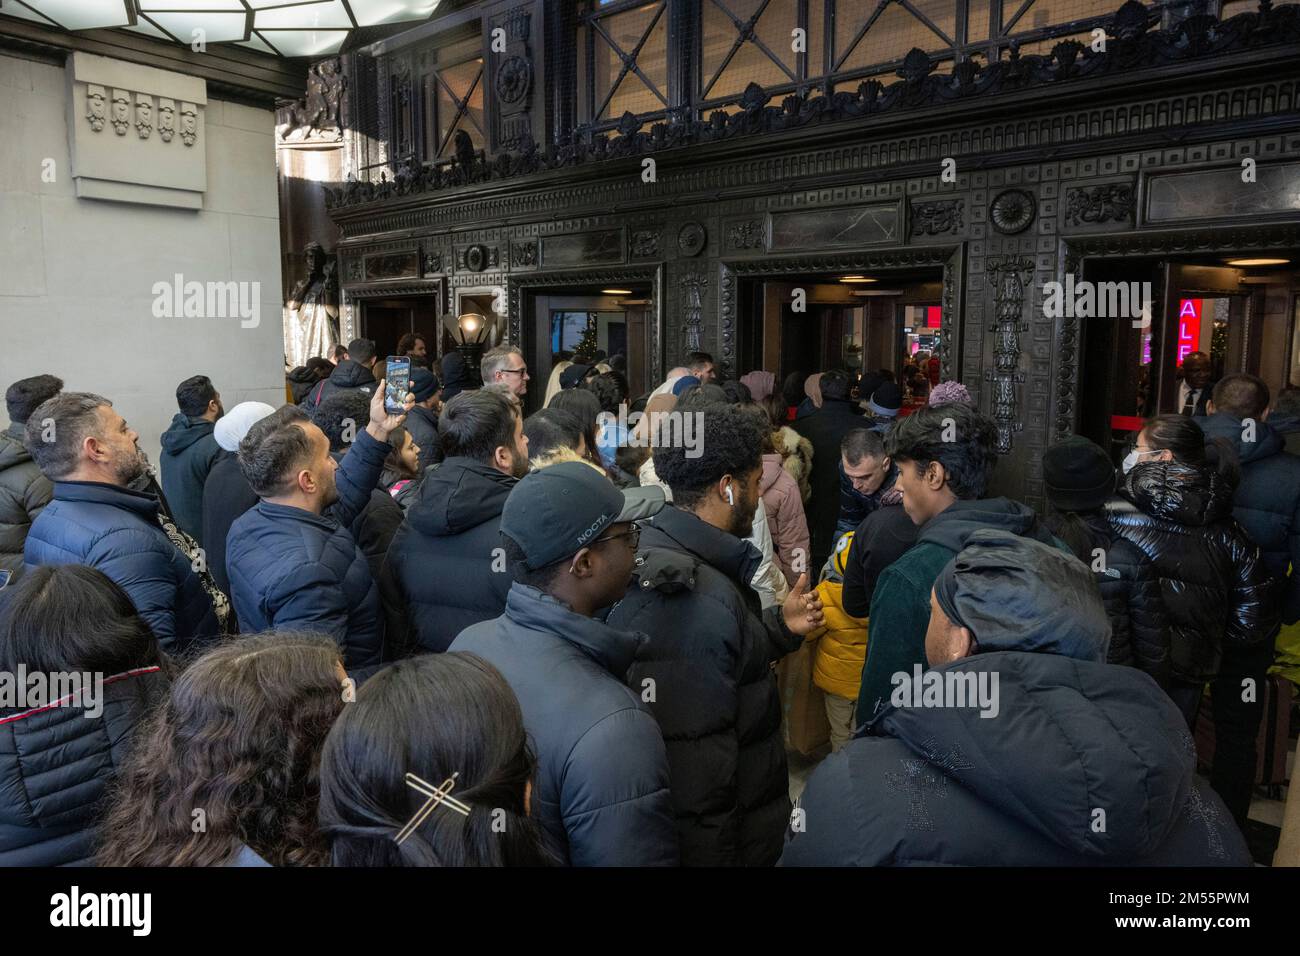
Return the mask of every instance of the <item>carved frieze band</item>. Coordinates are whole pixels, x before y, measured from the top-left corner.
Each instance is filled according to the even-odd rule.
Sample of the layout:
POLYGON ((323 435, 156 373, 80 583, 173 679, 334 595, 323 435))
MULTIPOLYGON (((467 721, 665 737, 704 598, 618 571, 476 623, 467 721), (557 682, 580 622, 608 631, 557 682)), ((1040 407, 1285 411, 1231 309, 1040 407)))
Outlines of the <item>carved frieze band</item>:
MULTIPOLYGON (((155 101, 152 95, 116 88, 111 91, 99 84, 89 83, 86 88, 86 120, 92 131, 102 133, 106 124, 111 125, 116 135, 125 136, 133 126, 139 139, 149 139, 156 128, 162 142, 172 142, 178 128, 178 109, 174 99, 158 97, 155 116, 155 101)), ((197 106, 193 103, 182 101, 179 110, 179 129, 181 140, 186 146, 193 146, 197 140, 197 106)))

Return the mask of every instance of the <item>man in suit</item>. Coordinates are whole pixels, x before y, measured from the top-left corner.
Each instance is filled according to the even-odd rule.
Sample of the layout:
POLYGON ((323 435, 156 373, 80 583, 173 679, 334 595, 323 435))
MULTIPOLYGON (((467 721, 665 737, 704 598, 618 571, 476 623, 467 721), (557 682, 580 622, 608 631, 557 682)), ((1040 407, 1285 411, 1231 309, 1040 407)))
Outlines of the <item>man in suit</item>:
POLYGON ((1185 416, 1203 417, 1207 415, 1206 402, 1210 398, 1213 385, 1211 381, 1212 370, 1210 357, 1204 352, 1197 351, 1186 354, 1182 367, 1183 374, 1178 386, 1176 411, 1185 416))

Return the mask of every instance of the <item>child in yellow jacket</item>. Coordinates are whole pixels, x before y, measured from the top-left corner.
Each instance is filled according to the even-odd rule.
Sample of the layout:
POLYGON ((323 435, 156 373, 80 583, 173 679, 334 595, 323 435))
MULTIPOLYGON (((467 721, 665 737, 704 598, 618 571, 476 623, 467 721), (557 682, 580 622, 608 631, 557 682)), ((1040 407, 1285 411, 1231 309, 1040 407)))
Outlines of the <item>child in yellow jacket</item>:
POLYGON ((853 735, 856 704, 867 648, 867 619, 850 616, 843 608, 843 576, 854 532, 850 532, 841 537, 823 572, 823 577, 816 590, 823 607, 825 625, 809 634, 807 641, 818 641, 813 658, 813 683, 824 692, 832 751, 836 751, 853 735))

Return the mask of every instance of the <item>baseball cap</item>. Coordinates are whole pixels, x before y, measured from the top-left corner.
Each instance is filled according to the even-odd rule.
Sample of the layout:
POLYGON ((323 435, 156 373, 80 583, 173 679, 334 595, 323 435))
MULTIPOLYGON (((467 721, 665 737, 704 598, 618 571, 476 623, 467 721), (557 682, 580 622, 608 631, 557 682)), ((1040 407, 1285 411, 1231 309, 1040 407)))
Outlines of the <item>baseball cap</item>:
POLYGON ((521 479, 510 492, 502 513, 500 530, 514 541, 524 553, 526 569, 534 571, 571 556, 596 540, 613 523, 637 521, 657 514, 665 504, 664 491, 656 486, 632 488, 621 491, 598 470, 583 462, 562 462, 535 471, 521 479))
POLYGON ((562 389, 567 389, 579 386, 594 366, 576 363, 571 365, 562 372, 560 378, 560 384, 562 389))

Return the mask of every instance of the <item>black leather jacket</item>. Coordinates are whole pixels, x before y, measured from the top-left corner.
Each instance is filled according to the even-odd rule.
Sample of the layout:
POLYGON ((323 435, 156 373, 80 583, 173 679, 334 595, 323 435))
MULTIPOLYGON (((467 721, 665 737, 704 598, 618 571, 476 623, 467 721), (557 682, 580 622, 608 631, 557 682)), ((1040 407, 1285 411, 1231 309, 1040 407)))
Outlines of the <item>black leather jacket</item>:
POLYGON ((1168 616, 1173 676, 1182 681, 1199 682, 1217 677, 1225 654, 1256 647, 1276 635, 1278 621, 1271 578, 1261 560, 1260 551, 1232 517, 1234 486, 1208 465, 1193 465, 1175 461, 1137 464, 1125 477, 1119 496, 1104 506, 1111 528, 1138 547, 1155 566, 1168 616))

